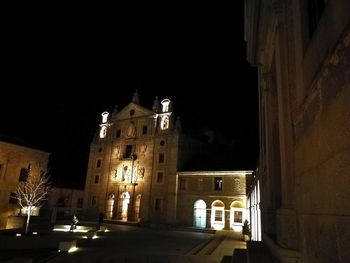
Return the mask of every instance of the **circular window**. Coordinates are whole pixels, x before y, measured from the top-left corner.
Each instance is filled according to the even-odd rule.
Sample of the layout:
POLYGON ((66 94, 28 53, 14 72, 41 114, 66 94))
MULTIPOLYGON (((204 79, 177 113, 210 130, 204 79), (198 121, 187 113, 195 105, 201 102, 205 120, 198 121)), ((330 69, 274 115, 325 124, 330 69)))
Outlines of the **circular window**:
POLYGON ((132 108, 132 110, 130 110, 130 116, 132 116, 136 113, 135 112, 132 108))
POLYGON ((161 146, 164 146, 165 145, 165 141, 163 140, 161 140, 160 143, 161 146))

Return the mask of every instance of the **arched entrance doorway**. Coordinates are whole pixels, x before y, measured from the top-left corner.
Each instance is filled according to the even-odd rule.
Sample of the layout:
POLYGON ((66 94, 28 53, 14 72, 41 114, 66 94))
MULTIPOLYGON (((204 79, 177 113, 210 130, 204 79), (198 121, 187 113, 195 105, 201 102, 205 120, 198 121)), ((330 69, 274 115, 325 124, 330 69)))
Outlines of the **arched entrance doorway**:
POLYGON ((140 218, 140 208, 141 198, 141 194, 137 195, 136 197, 134 210, 135 212, 135 218, 138 222, 140 218))
POLYGON ((206 203, 202 200, 197 200, 194 204, 194 226, 196 227, 205 228, 206 226, 206 203))
POLYGON ((241 231, 242 229, 244 218, 244 204, 240 201, 234 201, 231 203, 230 210, 230 228, 235 230, 236 231, 241 231))
POLYGON ((118 219, 125 221, 127 221, 128 211, 128 207, 130 200, 130 194, 127 192, 123 192, 120 196, 119 200, 118 215, 118 219))
POLYGON ((220 230, 224 228, 225 226, 225 206, 223 202, 219 200, 217 200, 213 202, 211 206, 211 227, 212 227, 217 230, 220 230))
POLYGON ((106 218, 108 219, 112 219, 113 215, 113 211, 114 203, 115 195, 113 194, 109 194, 107 202, 106 213, 106 218))

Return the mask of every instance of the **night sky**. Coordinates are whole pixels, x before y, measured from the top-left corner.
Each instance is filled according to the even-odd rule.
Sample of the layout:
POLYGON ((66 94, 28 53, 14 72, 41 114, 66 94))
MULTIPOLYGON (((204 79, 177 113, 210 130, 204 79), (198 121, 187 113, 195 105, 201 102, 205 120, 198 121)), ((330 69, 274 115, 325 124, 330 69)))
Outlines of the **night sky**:
POLYGON ((2 64, 0 116, 0 134, 18 138, 36 147, 51 152, 50 169, 54 181, 71 181, 82 186, 85 179, 88 159, 89 145, 100 120, 100 114, 105 110, 112 110, 117 103, 120 109, 129 103, 136 88, 139 92, 141 105, 150 109, 155 95, 161 99, 168 95, 174 102, 175 114, 181 116, 183 129, 191 132, 203 129, 212 129, 233 141, 237 151, 252 163, 256 162, 258 147, 258 105, 256 69, 250 67, 245 58, 245 46, 243 28, 243 1, 237 3, 237 8, 225 14, 219 14, 206 20, 191 19, 191 23, 180 23, 172 17, 168 18, 144 20, 131 30, 120 32, 117 27, 105 29, 97 26, 72 23, 66 24, 50 21, 46 24, 38 21, 14 25, 4 35, 1 64, 2 64))

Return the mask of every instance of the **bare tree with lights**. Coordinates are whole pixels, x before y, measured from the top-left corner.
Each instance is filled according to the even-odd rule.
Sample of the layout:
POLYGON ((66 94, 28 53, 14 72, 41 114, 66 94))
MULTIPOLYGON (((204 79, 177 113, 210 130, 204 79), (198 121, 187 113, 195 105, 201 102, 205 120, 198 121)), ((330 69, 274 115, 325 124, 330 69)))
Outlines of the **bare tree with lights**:
POLYGON ((26 180, 19 183, 19 184, 14 192, 14 198, 18 200, 18 202, 22 209, 27 207, 27 218, 25 231, 26 235, 28 232, 29 224, 32 211, 37 207, 41 207, 49 192, 51 188, 49 178, 46 173, 37 174, 33 174, 31 170, 30 165, 27 170, 27 175, 28 175, 26 180))

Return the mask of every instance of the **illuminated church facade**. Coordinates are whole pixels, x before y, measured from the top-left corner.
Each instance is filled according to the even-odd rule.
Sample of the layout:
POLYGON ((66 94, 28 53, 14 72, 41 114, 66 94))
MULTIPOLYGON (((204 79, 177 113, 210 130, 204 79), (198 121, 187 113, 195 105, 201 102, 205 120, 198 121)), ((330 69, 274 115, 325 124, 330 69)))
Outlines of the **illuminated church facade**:
POLYGON ((131 102, 119 112, 116 108, 111 114, 107 111, 102 113, 101 122, 90 147, 90 152, 84 197, 84 212, 87 217, 96 218, 99 213, 103 213, 105 219, 138 222, 142 224, 192 225, 200 227, 233 228, 235 220, 238 225, 243 225, 245 201, 245 176, 250 173, 245 171, 219 172, 181 172, 181 167, 198 153, 205 150, 205 145, 182 132, 179 118, 175 119, 172 101, 166 98, 160 101, 156 96, 151 110, 139 105, 138 93, 135 93, 131 102))

